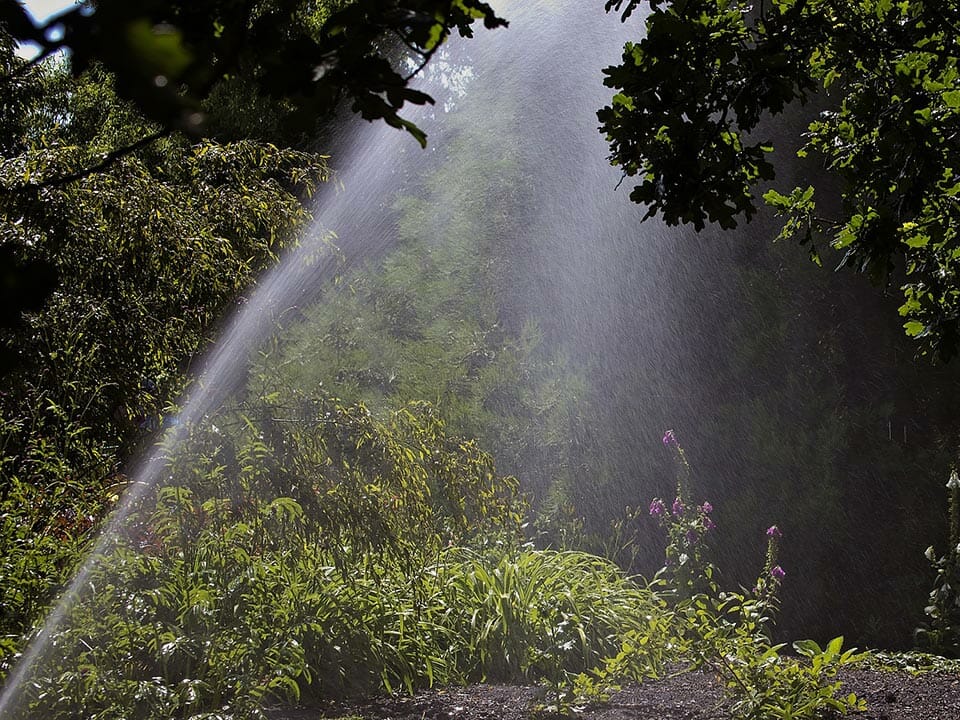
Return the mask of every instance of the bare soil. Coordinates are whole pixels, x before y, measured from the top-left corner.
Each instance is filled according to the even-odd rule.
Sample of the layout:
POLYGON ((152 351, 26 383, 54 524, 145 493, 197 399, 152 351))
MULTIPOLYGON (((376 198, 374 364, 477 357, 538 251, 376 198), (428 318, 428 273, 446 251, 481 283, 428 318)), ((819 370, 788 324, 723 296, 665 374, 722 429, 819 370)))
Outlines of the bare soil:
MULTIPOLYGON (((543 720, 544 690, 536 687, 485 684, 423 691, 412 696, 401 695, 307 707, 279 707, 270 709, 267 714, 270 720, 318 720, 322 718, 361 718, 365 720, 543 720)), ((848 720, 960 720, 960 673, 939 671, 913 675, 906 672, 854 669, 841 672, 843 695, 853 692, 867 701, 867 711, 846 714, 848 720)), ((608 702, 584 708, 576 716, 589 720, 728 720, 722 687, 714 677, 704 672, 690 672, 678 676, 627 687, 613 696, 608 702)))

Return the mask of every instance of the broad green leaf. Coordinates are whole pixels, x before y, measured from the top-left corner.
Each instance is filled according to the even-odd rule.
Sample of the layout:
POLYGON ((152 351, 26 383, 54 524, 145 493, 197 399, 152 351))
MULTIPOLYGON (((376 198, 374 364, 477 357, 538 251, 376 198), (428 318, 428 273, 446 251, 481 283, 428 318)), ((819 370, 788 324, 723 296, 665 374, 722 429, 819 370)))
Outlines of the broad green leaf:
POLYGON ((806 657, 811 657, 823 653, 820 647, 816 642, 811 639, 797 640, 793 644, 794 649, 800 654, 806 657))
POLYGON ((918 248, 925 247, 929 242, 931 238, 927 235, 919 234, 908 237, 903 240, 904 244, 911 248, 918 248))
POLYGON ((833 656, 839 653, 842 647, 844 640, 844 636, 839 636, 832 639, 828 644, 825 650, 825 654, 833 656))
POLYGON ((955 108, 960 107, 960 90, 953 90, 949 91, 946 91, 942 93, 941 97, 948 107, 955 108))
POLYGON ((621 106, 630 111, 634 110, 634 102, 633 98, 622 93, 617 93, 612 99, 613 104, 621 106))

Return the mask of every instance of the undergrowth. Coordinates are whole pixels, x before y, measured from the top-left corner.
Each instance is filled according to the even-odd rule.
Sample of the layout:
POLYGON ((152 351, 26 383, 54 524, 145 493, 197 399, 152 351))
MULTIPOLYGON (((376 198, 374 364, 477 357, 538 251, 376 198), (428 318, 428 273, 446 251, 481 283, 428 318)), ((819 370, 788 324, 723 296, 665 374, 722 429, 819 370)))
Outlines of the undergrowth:
POLYGON ((655 498, 648 511, 666 532, 665 564, 649 583, 627 575, 611 560, 581 551, 538 549, 520 540, 521 515, 509 480, 497 481, 486 458, 466 444, 448 442, 434 416, 407 412, 387 427, 358 410, 330 408, 335 421, 309 432, 263 428, 247 417, 231 441, 216 428, 185 443, 193 459, 187 467, 171 460, 172 482, 144 499, 142 513, 128 519, 116 544, 98 564, 65 622, 52 634, 50 651, 32 671, 17 717, 124 719, 153 718, 261 718, 264 704, 483 681, 546 683, 552 692, 544 709, 565 713, 606 696, 621 683, 661 677, 671 668, 709 669, 724 682, 731 714, 741 720, 799 720, 864 707, 856 696, 838 696, 837 670, 861 657, 836 638, 822 647, 809 640, 793 643, 791 654, 770 639, 785 571, 776 561, 782 532, 774 525, 767 532, 767 557, 753 589, 723 590, 708 559, 712 505, 690 499, 687 458, 671 432, 663 440, 678 461, 677 495, 670 504, 655 498), (284 476, 300 478, 293 494, 271 494, 284 476), (349 530, 339 527, 347 513, 355 515, 349 530), (311 481, 306 467, 320 471, 311 481))
POLYGON ((226 717, 259 718, 266 704, 488 680, 563 683, 617 651, 622 632, 657 633, 664 602, 651 590, 629 579, 612 561, 582 552, 539 550, 521 542, 522 507, 512 479, 495 476, 490 459, 468 442, 447 437, 435 414, 420 406, 397 413, 389 423, 375 420, 361 408, 326 403, 310 414, 326 418, 320 423, 283 423, 249 417, 219 418, 205 430, 191 428, 169 459, 168 484, 145 494, 81 588, 66 619, 50 631, 48 650, 30 670, 15 717, 124 719, 226 717))

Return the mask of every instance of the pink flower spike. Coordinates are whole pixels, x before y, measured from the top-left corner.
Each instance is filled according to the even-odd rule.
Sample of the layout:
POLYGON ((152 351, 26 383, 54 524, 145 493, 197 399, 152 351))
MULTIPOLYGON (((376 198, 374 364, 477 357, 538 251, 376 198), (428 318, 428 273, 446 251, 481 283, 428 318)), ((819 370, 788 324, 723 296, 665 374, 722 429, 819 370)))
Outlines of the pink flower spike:
POLYGON ((684 513, 685 508, 680 498, 678 496, 673 503, 672 508, 672 512, 674 516, 680 516, 684 513))
POLYGON ((713 511, 713 506, 708 501, 704 501, 700 508, 703 513, 708 514, 713 511))
POLYGON ((782 537, 782 533, 778 526, 774 525, 766 529, 766 536, 773 538, 778 538, 782 537))
POLYGON ((659 498, 655 498, 650 504, 649 509, 649 514, 654 517, 659 517, 665 514, 666 510, 666 506, 659 498))
POLYGON ((677 447, 678 443, 675 437, 674 431, 671 429, 665 432, 662 439, 663 445, 666 447, 677 447))
POLYGON ((773 567, 770 571, 771 577, 777 580, 782 580, 786 574, 782 567, 778 565, 773 567))

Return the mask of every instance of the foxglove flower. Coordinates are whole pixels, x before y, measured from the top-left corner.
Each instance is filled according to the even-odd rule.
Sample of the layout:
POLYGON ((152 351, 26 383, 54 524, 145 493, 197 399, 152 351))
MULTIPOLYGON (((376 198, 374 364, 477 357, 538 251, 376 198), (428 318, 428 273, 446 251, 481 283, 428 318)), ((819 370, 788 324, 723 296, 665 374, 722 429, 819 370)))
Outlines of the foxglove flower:
POLYGON ((960 489, 960 478, 956 469, 953 469, 946 485, 947 488, 952 490, 955 489, 960 489))
POLYGON ((786 573, 779 565, 777 565, 770 569, 770 573, 771 577, 777 580, 781 580, 785 577, 786 573))
POLYGON ((654 517, 660 517, 665 514, 666 510, 666 506, 659 498, 655 498, 650 504, 649 509, 649 514, 654 517))
POLYGON ((662 439, 663 445, 666 447, 677 447, 678 443, 675 437, 674 431, 671 429, 665 432, 662 439))
POLYGON ((782 533, 778 526, 774 525, 766 529, 766 535, 771 538, 778 538, 782 537, 782 533))
POLYGON ((672 512, 674 516, 680 516, 684 513, 685 508, 680 498, 678 496, 674 501, 672 507, 672 512))

